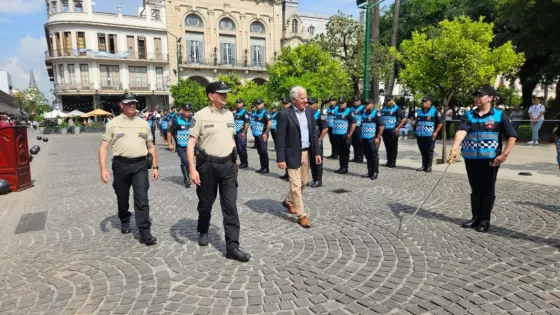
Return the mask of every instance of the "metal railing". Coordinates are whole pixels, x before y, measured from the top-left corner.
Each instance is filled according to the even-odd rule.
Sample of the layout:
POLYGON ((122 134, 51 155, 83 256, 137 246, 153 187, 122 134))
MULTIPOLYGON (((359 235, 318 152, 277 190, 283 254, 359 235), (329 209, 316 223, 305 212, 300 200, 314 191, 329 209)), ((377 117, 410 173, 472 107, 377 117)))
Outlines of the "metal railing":
POLYGON ((122 90, 122 83, 118 82, 102 82, 101 85, 101 90, 122 90))
POLYGON ((129 89, 132 90, 139 90, 143 91, 150 90, 150 86, 147 82, 146 85, 138 84, 129 84, 129 89))
POLYGON ((60 84, 55 84, 55 90, 58 92, 63 92, 69 90, 94 90, 94 84, 92 83, 62 83, 60 84))
POLYGON ((158 84, 156 84, 155 89, 157 91, 166 91, 167 89, 164 85, 158 84))
POLYGON ((54 49, 45 51, 45 58, 75 57, 103 59, 116 59, 135 60, 158 61, 166 62, 169 61, 168 54, 156 53, 147 53, 131 51, 116 51, 98 50, 82 48, 76 49, 65 48, 63 49, 54 49))
POLYGON ((227 67, 235 67, 258 68, 266 68, 266 62, 252 62, 249 60, 238 60, 224 61, 219 59, 211 58, 196 58, 188 57, 182 59, 181 62, 182 64, 191 65, 202 65, 206 66, 227 67))

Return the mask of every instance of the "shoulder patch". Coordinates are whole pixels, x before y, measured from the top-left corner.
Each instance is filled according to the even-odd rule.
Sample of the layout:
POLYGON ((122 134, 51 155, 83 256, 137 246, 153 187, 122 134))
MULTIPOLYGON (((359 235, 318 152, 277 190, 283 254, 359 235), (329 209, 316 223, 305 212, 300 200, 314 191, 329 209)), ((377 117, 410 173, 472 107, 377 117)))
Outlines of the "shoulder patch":
POLYGON ((381 117, 381 113, 377 112, 376 115, 377 117, 381 117))

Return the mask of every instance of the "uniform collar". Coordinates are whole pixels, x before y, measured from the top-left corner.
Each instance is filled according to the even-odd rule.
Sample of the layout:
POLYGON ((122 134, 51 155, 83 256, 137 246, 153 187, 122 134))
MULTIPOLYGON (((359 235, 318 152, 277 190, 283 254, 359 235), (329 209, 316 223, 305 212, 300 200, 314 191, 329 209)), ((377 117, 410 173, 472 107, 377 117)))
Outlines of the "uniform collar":
POLYGON ((221 109, 217 109, 213 107, 210 104, 209 107, 211 111, 211 112, 216 113, 222 113, 226 110, 225 107, 221 109))
POLYGON ((434 106, 430 106, 429 108, 425 110, 424 108, 421 108, 421 111, 425 113, 426 113, 432 109, 433 107, 434 106))
POLYGON ((479 112, 479 108, 478 108, 473 112, 475 112, 477 116, 481 117, 490 115, 494 115, 495 113, 494 106, 491 106, 491 107, 488 113, 483 115, 480 115, 479 112))

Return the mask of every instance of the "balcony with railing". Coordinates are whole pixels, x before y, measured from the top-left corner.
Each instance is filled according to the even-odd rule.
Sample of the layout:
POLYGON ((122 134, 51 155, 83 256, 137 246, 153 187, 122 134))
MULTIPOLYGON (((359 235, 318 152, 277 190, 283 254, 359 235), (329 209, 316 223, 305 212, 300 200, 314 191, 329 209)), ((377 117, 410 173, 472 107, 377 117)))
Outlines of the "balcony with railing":
POLYGON ((123 90, 123 87, 121 82, 111 81, 104 81, 106 82, 101 82, 101 90, 123 90))
POLYGON ((45 51, 45 57, 47 60, 55 58, 72 58, 109 59, 122 60, 141 61, 164 62, 169 62, 168 54, 154 53, 149 53, 130 51, 110 51, 87 49, 86 48, 74 49, 64 48, 66 49, 54 49, 45 51))
POLYGON ((225 68, 223 67, 232 68, 244 68, 256 70, 266 70, 266 62, 262 61, 252 61, 244 59, 240 60, 230 60, 226 61, 214 58, 192 58, 183 58, 180 63, 185 67, 216 67, 225 68))
POLYGON ((146 82, 140 83, 136 83, 130 82, 129 85, 129 90, 138 91, 146 91, 151 90, 150 85, 150 84, 146 82))
POLYGON ((55 91, 61 93, 67 92, 70 91, 81 91, 94 90, 94 84, 92 83, 57 83, 59 84, 55 84, 55 91))

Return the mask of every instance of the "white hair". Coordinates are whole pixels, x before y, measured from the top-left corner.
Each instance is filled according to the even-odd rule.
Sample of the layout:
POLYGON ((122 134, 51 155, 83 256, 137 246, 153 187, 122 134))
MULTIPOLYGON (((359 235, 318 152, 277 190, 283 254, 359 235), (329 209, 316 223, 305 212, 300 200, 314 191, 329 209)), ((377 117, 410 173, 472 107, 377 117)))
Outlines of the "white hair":
POLYGON ((305 91, 306 90, 302 87, 300 86, 296 86, 292 88, 290 92, 290 96, 292 100, 296 99, 299 95, 300 90, 301 91, 305 91))

